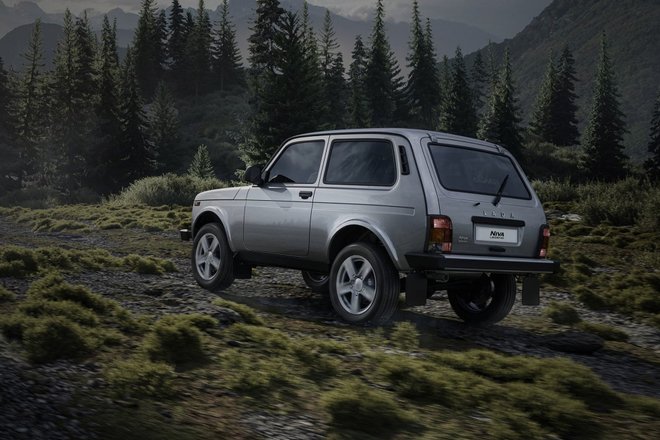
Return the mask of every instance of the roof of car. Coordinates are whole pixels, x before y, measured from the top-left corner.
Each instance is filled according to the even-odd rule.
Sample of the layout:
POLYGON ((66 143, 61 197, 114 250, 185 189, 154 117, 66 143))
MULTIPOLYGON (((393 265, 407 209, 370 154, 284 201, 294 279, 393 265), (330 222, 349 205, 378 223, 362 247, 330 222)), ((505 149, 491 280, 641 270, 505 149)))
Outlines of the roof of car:
POLYGON ((470 144, 475 146, 486 147, 500 151, 502 147, 487 141, 437 131, 405 128, 364 128, 362 129, 348 129, 321 131, 306 133, 294 136, 286 140, 285 143, 293 139, 312 136, 323 136, 353 134, 388 134, 399 135, 403 137, 420 139, 428 136, 434 140, 443 141, 452 141, 470 144))

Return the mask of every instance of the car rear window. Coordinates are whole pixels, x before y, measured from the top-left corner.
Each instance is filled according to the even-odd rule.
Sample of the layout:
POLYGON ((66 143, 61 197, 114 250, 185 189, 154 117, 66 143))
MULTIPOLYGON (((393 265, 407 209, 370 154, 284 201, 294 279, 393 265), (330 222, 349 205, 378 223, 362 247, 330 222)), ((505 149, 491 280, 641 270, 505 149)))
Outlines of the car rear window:
POLYGON ((517 169, 509 157, 501 154, 468 148, 433 144, 429 144, 430 151, 438 177, 442 186, 447 190, 479 194, 496 195, 508 175, 502 194, 505 197, 524 199, 531 199, 531 195, 517 169))
POLYGON ((332 184, 382 186, 392 186, 396 180, 396 167, 392 142, 381 140, 355 140, 345 141, 333 141, 330 153, 325 179, 325 183, 332 184))

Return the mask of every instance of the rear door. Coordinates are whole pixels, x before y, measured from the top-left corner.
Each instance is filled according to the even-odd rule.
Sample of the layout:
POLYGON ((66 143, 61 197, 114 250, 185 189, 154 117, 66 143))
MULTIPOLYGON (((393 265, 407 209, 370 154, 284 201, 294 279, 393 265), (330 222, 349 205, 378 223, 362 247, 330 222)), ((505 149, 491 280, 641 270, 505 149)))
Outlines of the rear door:
POLYGON ((464 144, 448 141, 431 142, 427 139, 425 151, 430 161, 439 200, 440 214, 451 218, 453 227, 453 254, 463 254, 534 258, 538 251, 540 228, 545 222, 545 217, 539 201, 522 171, 511 155, 503 149, 485 144, 464 144))
POLYGON ((289 256, 306 256, 309 251, 309 237, 312 206, 319 176, 320 166, 325 144, 325 138, 307 138, 292 142, 284 147, 266 169, 266 183, 261 186, 252 186, 247 194, 244 220, 244 241, 247 250, 261 253, 278 254, 289 256))

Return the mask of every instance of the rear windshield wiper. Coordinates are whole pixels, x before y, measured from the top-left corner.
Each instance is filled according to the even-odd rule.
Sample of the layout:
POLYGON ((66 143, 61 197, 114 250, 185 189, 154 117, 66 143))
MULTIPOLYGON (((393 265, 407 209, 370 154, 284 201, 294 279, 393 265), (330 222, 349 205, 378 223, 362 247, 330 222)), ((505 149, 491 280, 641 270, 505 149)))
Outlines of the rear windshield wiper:
POLYGON ((509 178, 509 174, 507 174, 504 178, 496 194, 496 196, 493 202, 493 206, 497 206, 501 200, 502 196, 503 193, 509 178))

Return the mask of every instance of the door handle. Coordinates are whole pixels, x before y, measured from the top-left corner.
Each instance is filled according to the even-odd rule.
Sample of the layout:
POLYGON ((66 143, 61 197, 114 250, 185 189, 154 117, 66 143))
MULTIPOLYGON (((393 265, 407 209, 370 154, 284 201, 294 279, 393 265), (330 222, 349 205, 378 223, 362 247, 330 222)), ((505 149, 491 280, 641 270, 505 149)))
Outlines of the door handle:
POLYGON ((299 194, 300 198, 305 199, 305 200, 309 198, 313 195, 313 192, 311 191, 300 191, 299 194))

